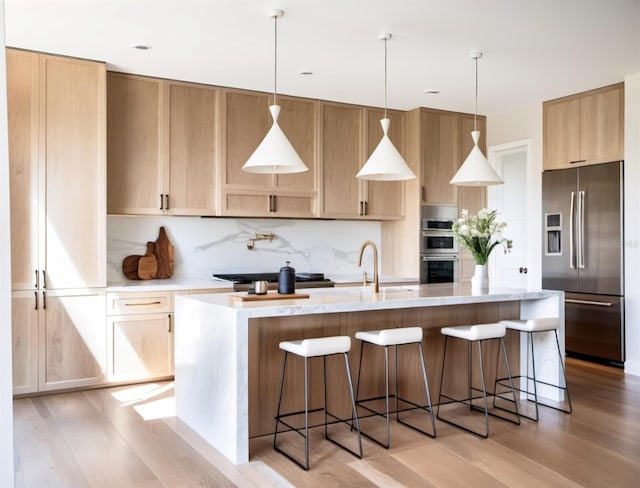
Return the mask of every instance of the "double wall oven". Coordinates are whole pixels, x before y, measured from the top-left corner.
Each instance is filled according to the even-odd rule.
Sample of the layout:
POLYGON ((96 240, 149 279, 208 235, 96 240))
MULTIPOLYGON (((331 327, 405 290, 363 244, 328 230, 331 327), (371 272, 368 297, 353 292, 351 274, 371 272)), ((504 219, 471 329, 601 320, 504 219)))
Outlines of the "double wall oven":
POLYGON ((457 282, 459 257, 458 244, 453 235, 452 226, 457 219, 457 207, 451 206, 423 206, 421 210, 420 251, 420 284, 457 282))

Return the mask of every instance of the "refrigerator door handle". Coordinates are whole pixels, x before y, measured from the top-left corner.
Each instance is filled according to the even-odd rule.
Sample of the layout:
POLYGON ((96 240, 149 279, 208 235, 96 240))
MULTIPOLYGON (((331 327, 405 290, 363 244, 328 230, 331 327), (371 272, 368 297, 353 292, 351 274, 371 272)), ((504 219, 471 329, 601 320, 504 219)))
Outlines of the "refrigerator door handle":
POLYGON ((574 208, 575 192, 571 192, 570 210, 569 223, 569 247, 570 257, 569 255, 570 267, 571 269, 575 269, 574 262, 574 208))
POLYGON ((572 299, 567 298, 566 300, 565 298, 565 303, 577 304, 588 305, 598 306, 605 307, 612 307, 614 303, 608 302, 603 302, 586 300, 572 299))
POLYGON ((579 231, 580 233, 578 238, 579 240, 579 246, 578 265, 579 269, 585 269, 585 244, 584 240, 585 220, 585 190, 579 192, 578 204, 579 206, 579 231))

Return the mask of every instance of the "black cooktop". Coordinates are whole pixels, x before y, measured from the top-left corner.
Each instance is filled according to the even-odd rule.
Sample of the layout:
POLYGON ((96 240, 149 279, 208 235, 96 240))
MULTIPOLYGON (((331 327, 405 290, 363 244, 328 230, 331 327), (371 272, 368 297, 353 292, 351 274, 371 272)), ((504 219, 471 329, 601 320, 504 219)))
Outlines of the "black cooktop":
MULTIPOLYGON (((274 283, 278 283, 278 277, 279 273, 241 273, 237 274, 213 274, 214 278, 230 281, 239 284, 250 284, 256 281, 266 281, 274 283)), ((300 283, 307 282, 314 282, 331 281, 324 277, 324 273, 296 273, 296 282, 300 283)))

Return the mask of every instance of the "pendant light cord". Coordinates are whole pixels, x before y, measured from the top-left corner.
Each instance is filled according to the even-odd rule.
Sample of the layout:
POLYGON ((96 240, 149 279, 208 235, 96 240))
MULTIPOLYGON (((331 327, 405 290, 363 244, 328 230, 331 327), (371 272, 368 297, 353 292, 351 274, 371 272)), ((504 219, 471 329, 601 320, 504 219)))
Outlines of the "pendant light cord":
POLYGON ((277 99, 276 101, 277 93, 277 21, 278 17, 276 14, 274 17, 274 90, 273 105, 277 105, 277 99))
POLYGON ((478 57, 475 57, 475 101, 474 122, 474 131, 476 131, 476 119, 477 115, 478 91, 478 57))
POLYGON ((386 37, 384 40, 384 117, 386 120, 387 116, 387 43, 388 39, 386 37))

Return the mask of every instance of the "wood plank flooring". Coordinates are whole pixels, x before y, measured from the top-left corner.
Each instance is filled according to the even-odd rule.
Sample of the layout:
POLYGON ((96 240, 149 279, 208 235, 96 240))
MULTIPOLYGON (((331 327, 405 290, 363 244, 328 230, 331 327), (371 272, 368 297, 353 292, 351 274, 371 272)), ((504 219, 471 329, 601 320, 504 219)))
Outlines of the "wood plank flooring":
POLYGON ((453 486, 496 487, 636 487, 640 478, 640 377, 625 376, 620 370, 569 359, 566 364, 575 413, 568 415, 543 407, 539 423, 523 419, 520 426, 492 418, 490 439, 484 440, 437 421, 438 438, 432 439, 392 422, 391 447, 388 451, 363 438, 365 457, 362 461, 323 439, 322 429, 315 429, 311 443, 311 470, 307 473, 273 450, 271 436, 251 440, 252 461, 246 465, 234 466, 174 417, 173 386, 171 382, 147 384, 51 395, 14 400, 14 421, 16 486, 33 488, 50 487, 285 487, 289 486, 312 487, 449 487, 453 486))

